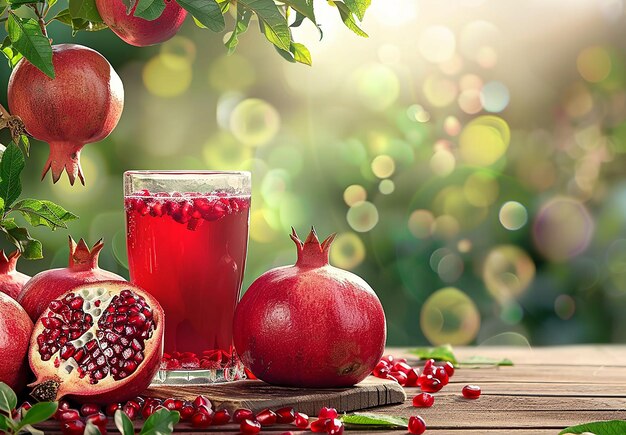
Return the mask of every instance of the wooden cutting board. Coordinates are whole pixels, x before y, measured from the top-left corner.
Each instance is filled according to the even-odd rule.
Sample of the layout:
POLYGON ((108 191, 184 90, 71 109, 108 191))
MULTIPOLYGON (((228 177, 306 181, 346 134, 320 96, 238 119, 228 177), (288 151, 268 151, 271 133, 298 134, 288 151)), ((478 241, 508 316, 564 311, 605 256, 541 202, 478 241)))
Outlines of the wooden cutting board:
POLYGON ((376 378, 371 376, 354 387, 330 389, 308 389, 279 387, 273 386, 257 380, 249 380, 198 386, 184 385, 152 386, 146 391, 145 395, 163 398, 169 397, 192 400, 199 395, 205 395, 218 407, 226 408, 232 411, 238 408, 248 408, 256 412, 267 408, 276 409, 286 406, 292 406, 300 412, 310 415, 317 415, 320 409, 325 406, 336 408, 340 412, 348 412, 385 405, 401 403, 407 398, 403 388, 396 382, 376 378))

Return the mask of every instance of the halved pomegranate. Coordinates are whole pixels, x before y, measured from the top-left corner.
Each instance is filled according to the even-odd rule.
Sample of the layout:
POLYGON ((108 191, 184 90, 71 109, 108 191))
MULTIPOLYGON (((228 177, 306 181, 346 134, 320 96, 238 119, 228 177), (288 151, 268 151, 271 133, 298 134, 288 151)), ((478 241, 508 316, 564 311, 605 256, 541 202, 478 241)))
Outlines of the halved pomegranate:
POLYGON ((113 281, 103 281, 79 286, 52 300, 35 325, 30 345, 29 358, 31 368, 36 376, 31 395, 38 400, 54 401, 64 396, 69 396, 80 402, 101 403, 121 402, 141 394, 148 386, 160 367, 164 327, 164 313, 157 300, 141 289, 129 283, 113 281))

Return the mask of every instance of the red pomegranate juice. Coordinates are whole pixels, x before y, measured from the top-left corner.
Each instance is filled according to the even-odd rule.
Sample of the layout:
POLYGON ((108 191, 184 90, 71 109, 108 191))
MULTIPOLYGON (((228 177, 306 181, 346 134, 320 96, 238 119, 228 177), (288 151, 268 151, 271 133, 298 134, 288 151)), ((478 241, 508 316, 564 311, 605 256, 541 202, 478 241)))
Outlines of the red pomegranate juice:
POLYGON ((232 367, 235 363, 232 341, 232 329, 233 317, 242 282, 247 247, 250 198, 216 192, 208 194, 190 193, 151 193, 146 190, 125 196, 125 206, 127 217, 127 244, 131 281, 154 295, 165 310, 165 340, 163 370, 187 370, 220 369, 232 367))

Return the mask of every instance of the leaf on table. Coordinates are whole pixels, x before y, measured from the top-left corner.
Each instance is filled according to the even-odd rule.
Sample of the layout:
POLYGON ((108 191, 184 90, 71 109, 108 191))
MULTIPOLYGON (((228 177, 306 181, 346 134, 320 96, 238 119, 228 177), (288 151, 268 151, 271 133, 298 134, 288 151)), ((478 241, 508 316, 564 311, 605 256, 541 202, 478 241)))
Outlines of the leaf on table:
POLYGON ((134 435, 134 426, 132 422, 128 416, 121 410, 117 410, 114 415, 114 421, 117 428, 119 432, 123 435, 134 435))
POLYGON ((87 421, 83 434, 86 435, 101 435, 101 433, 99 429, 96 425, 89 421, 87 421))
POLYGON ((247 31, 252 13, 251 11, 241 4, 237 4, 237 14, 235 26, 229 39, 225 43, 225 45, 228 49, 228 54, 232 54, 235 50, 238 44, 238 37, 243 34, 247 31))
POLYGON ((343 0, 349 10, 355 15, 356 15, 360 22, 362 21, 365 13, 367 9, 371 4, 371 0, 343 0))
POLYGON ((78 219, 78 217, 65 209, 61 206, 50 201, 33 199, 24 199, 19 201, 12 206, 12 210, 21 213, 27 221, 33 226, 46 226, 54 230, 58 228, 67 228, 66 222, 78 219))
POLYGON ((167 435, 172 433, 176 424, 177 424, 180 418, 180 414, 176 411, 170 411, 166 409, 160 409, 152 414, 144 423, 144 425, 139 435, 167 435))
POLYGON ((43 250, 41 242, 31 237, 27 229, 22 227, 19 227, 12 218, 8 218, 0 221, 0 230, 6 234, 8 238, 18 249, 22 254, 23 257, 30 260, 34 260, 43 258, 43 250))
POLYGON ((238 4, 242 4, 248 9, 252 10, 258 17, 262 32, 270 42, 279 48, 285 51, 289 51, 291 44, 291 35, 286 18, 282 15, 276 3, 272 0, 238 0, 238 4))
POLYGON ((368 34, 361 29, 356 22, 354 18, 353 14, 346 5, 346 4, 340 1, 334 1, 333 3, 337 6, 342 20, 345 26, 359 36, 368 38, 368 34))
POLYGON ((401 417, 392 416, 383 414, 360 412, 349 414, 347 414, 340 417, 344 424, 363 426, 369 426, 389 428, 397 428, 395 427, 406 428, 408 425, 408 419, 401 417))
POLYGON ((22 191, 20 175, 25 165, 25 160, 22 151, 11 141, 4 152, 0 161, 0 196, 4 201, 6 207, 10 207, 13 203, 20 195, 22 191))
POLYGON ((560 432, 558 435, 591 433, 597 435, 622 435, 626 433, 626 421, 622 420, 612 420, 610 421, 604 421, 588 423, 575 426, 569 427, 560 432))
POLYGON ((452 346, 448 345, 444 345, 435 347, 422 347, 410 350, 409 352, 418 356, 422 360, 432 359, 440 361, 447 361, 457 365, 458 362, 453 352, 452 346))
POLYGON ((225 21, 220 7, 215 0, 177 0, 178 4, 183 8, 193 15, 193 17, 207 28, 215 32, 221 32, 225 27, 225 21))
POLYGON ((0 411, 5 413, 10 414, 10 412, 16 408, 17 404, 17 398, 14 392, 6 383, 0 382, 0 411))
POLYGON ((41 402, 33 405, 23 416, 20 422, 20 426, 25 426, 40 423, 49 419, 56 413, 58 406, 58 402, 41 402))
POLYGON ((164 10, 166 6, 164 0, 138 0, 136 6, 134 13, 134 16, 138 17, 143 18, 150 21, 154 20, 160 17, 164 10))
POLYGON ((16 66, 19 61, 23 58, 22 54, 13 47, 10 38, 7 36, 0 47, 0 49, 8 61, 9 66, 12 70, 16 66))
POLYGON ((7 28, 9 37, 12 43, 13 48, 18 51, 36 67, 51 78, 55 78, 54 67, 52 61, 52 50, 50 41, 43 33, 37 21, 31 18, 19 18, 14 12, 10 12, 7 20, 7 28))
POLYGON ((459 365, 479 365, 502 366, 514 366, 512 360, 505 358, 500 359, 496 358, 492 358, 476 355, 467 358, 467 359, 458 362, 459 365))
POLYGON ((69 10, 70 14, 73 19, 80 18, 93 23, 102 23, 103 21, 100 15, 96 5, 95 0, 69 0, 69 10))

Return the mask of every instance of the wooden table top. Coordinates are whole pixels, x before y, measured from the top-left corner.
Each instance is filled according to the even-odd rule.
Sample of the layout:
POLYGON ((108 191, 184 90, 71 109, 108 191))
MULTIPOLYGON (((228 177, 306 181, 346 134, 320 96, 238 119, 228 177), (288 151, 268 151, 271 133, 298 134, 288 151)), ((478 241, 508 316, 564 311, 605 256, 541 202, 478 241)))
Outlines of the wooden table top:
MULTIPOLYGON (((510 358, 515 365, 511 367, 459 368, 448 385, 435 396, 435 405, 431 408, 415 408, 411 406, 412 397, 419 392, 419 388, 406 388, 407 400, 404 404, 381 407, 368 411, 398 416, 422 415, 428 427, 426 434, 439 435, 554 435, 567 426, 594 421, 619 419, 626 420, 626 346, 608 345, 583 345, 577 346, 533 348, 507 347, 455 348, 454 353, 461 361, 475 355, 496 358, 510 358), (466 400, 461 397, 461 388, 467 384, 476 384, 482 387, 482 396, 477 400, 466 400)), ((213 434, 240 432, 237 425, 211 427, 205 431, 213 434)), ((278 434, 288 431, 298 435, 312 432, 297 432, 293 426, 277 425, 263 431, 278 434)), ((386 353, 409 359, 409 363, 417 361, 406 349, 390 348, 386 353)), ((377 434, 393 433, 402 434, 406 430, 375 430, 377 434)), ((191 433, 192 429, 186 425, 179 425, 176 432, 191 433)), ((350 435, 367 432, 362 430, 349 430, 350 435)))

